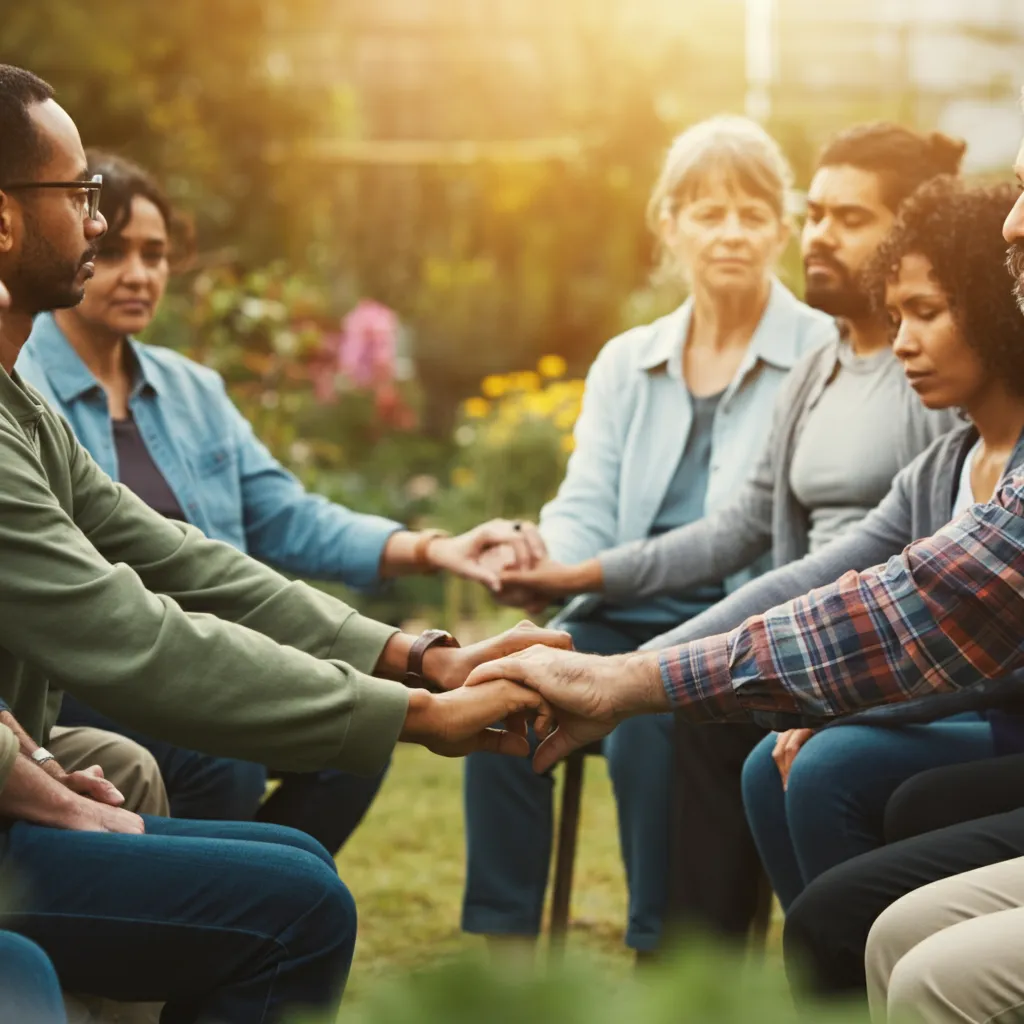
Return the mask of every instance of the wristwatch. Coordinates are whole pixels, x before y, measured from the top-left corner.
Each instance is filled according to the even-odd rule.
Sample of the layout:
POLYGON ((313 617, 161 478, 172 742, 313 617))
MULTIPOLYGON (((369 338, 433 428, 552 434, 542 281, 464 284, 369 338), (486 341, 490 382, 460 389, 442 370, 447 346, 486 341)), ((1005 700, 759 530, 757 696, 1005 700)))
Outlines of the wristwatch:
POLYGON ((457 648, 461 646, 456 638, 449 632, 439 629, 427 629, 414 642, 409 651, 407 663, 407 668, 404 681, 407 686, 418 688, 424 687, 430 689, 437 688, 423 675, 423 661, 425 653, 431 648, 437 646, 449 648, 457 648))
POLYGON ((41 766, 49 761, 56 761, 56 757, 45 748, 40 746, 31 753, 30 757, 36 764, 41 766))

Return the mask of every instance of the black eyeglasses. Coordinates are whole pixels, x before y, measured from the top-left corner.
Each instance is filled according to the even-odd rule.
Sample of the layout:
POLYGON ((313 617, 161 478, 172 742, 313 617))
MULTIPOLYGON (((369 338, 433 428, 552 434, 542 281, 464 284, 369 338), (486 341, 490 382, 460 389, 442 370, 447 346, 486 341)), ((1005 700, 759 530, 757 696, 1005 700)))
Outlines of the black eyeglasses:
POLYGON ((94 221, 98 215, 103 178, 101 174, 95 174, 89 179, 67 182, 17 182, 5 185, 0 185, 0 191, 12 191, 38 189, 56 189, 73 190, 82 197, 82 216, 94 221))

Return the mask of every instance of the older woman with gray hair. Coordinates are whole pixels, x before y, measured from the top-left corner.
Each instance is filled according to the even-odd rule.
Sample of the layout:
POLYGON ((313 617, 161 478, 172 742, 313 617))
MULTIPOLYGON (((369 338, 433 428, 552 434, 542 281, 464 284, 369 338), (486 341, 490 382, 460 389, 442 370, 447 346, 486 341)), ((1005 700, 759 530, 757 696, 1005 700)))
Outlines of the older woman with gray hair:
MULTIPOLYGON (((617 336, 601 350, 588 375, 574 451, 558 496, 541 511, 540 531, 552 560, 579 564, 613 547, 666 534, 728 505, 750 475, 770 428, 776 396, 788 372, 808 353, 837 339, 834 321, 797 300, 773 274, 790 235, 786 211, 792 173, 777 144, 757 124, 739 117, 717 117, 690 128, 673 143, 650 200, 648 221, 662 249, 662 271, 690 290, 690 298, 670 315, 617 336)), ((533 775, 530 766, 476 754, 466 764, 465 790, 469 857, 463 928, 493 937, 535 938, 540 927, 552 842, 552 777, 533 775)), ((604 745, 618 805, 621 843, 630 894, 626 943, 640 953, 658 948, 667 898, 672 717, 663 715, 627 721, 604 745)), ((563 617, 579 651, 608 654, 630 651, 706 609, 768 566, 762 558, 746 559, 727 574, 667 594, 622 605, 583 602, 563 617)))

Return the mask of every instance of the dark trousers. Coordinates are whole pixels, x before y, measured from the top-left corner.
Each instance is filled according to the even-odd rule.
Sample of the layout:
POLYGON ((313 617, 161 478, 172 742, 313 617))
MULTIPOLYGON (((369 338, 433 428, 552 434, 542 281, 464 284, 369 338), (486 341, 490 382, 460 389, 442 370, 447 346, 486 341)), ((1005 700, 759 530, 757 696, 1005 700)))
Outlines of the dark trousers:
POLYGON ((885 846, 832 868, 811 882, 790 908, 785 925, 784 944, 787 967, 795 984, 809 983, 817 995, 834 995, 864 992, 865 982, 864 952, 870 927, 882 912, 902 896, 929 883, 984 866, 1024 856, 1024 808, 1002 814, 966 821, 885 846))
POLYGON ((0 931, 0 1020, 28 1024, 68 1024, 59 981, 52 965, 43 950, 24 937, 7 931, 0 931))
POLYGON ((279 1021, 295 1006, 331 1011, 340 997, 354 950, 356 919, 354 904, 325 848, 296 830, 248 822, 220 823, 146 817, 146 835, 69 831, 16 822, 7 830, 0 865, 18 878, 23 894, 17 909, 6 917, 5 926, 37 943, 49 956, 66 990, 127 1001, 166 1002, 161 1024, 195 1024, 214 1020, 226 1024, 268 1024, 279 1021))
POLYGON ((1013 754, 1000 757, 936 768, 919 773, 901 785, 890 798, 885 809, 884 833, 888 844, 963 822, 1024 808, 1024 754, 1013 754))
POLYGON ((721 725, 693 724, 676 715, 674 725, 674 761, 671 821, 669 920, 673 930, 691 931, 695 929, 729 939, 744 939, 765 896, 761 863, 745 814, 741 788, 742 769, 747 756, 765 734, 765 730, 753 725, 721 725))
POLYGON ((253 820, 295 828, 311 836, 332 852, 337 852, 360 823, 383 782, 385 772, 369 779, 334 770, 306 773, 271 773, 264 766, 236 759, 208 755, 153 738, 123 726, 66 694, 57 724, 69 726, 91 726, 125 735, 150 751, 158 762, 167 791, 172 817, 195 820, 253 820), (268 775, 282 780, 274 793, 261 806, 268 775))

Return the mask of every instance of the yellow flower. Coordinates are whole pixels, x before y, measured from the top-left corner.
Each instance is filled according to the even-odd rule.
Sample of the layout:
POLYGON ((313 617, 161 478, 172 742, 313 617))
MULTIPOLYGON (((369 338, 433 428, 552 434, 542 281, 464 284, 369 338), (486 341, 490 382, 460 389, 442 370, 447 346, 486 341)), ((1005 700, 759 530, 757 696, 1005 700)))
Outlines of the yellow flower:
POLYGON ((476 477, 472 470, 465 467, 455 467, 451 473, 451 481, 454 487, 461 489, 470 488, 476 481, 476 477))
POLYGON ((508 389, 508 383, 505 378, 499 375, 489 375, 482 380, 481 389, 484 395, 489 398, 498 398, 505 394, 508 389))
POLYGON ((569 454, 573 452, 575 448, 575 437, 571 434, 566 434, 561 439, 560 444, 561 450, 565 453, 569 454))
POLYGON ((522 371, 509 374, 507 380, 509 387, 516 390, 526 392, 531 392, 539 390, 541 386, 541 380, 539 375, 532 371, 522 371))
POLYGON ((555 354, 549 354, 541 357, 537 365, 537 369, 541 376, 550 379, 563 377, 567 370, 567 364, 565 359, 559 355, 555 354))
POLYGON ((486 399, 478 397, 471 397, 465 401, 463 408, 466 416, 472 419, 482 419, 487 417, 490 411, 490 404, 486 399))

